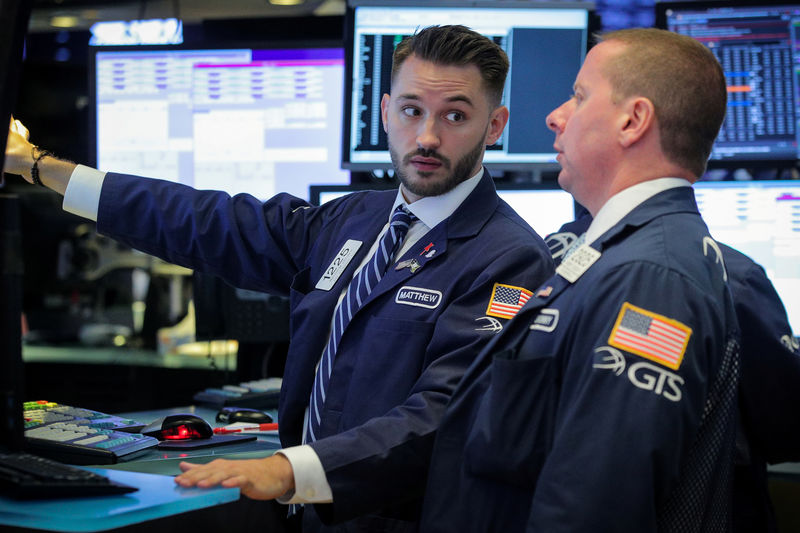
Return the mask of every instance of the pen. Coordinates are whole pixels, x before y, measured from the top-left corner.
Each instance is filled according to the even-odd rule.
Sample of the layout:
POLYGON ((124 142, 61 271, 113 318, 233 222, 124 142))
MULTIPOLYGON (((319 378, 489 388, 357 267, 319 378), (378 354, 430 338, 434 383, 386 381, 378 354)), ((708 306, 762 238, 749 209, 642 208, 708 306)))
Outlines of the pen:
POLYGON ((263 423, 257 425, 236 427, 234 428, 224 428, 226 427, 214 428, 214 434, 223 434, 243 432, 254 431, 272 431, 278 429, 278 423, 263 423))

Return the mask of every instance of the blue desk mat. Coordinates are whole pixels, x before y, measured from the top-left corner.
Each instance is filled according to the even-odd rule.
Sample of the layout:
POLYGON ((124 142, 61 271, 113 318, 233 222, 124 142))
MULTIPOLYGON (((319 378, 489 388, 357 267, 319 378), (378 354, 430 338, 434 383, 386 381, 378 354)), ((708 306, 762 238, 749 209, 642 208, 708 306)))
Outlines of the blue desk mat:
POLYGON ((91 469, 116 481, 138 487, 138 491, 124 495, 27 501, 0 497, 0 524, 4 525, 64 532, 91 532, 115 528, 235 501, 239 499, 239 488, 216 488, 204 489, 179 487, 171 476, 95 468, 91 469))

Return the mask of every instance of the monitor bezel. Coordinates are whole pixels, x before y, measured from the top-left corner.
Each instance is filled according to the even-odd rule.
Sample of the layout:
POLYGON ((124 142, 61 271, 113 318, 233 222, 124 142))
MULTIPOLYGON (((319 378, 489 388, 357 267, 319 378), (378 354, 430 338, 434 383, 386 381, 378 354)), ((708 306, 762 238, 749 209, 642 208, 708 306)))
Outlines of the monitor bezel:
MULTIPOLYGON (((601 28, 596 14, 594 2, 585 1, 547 1, 537 2, 514 0, 348 0, 344 18, 344 32, 345 56, 343 118, 342 123, 342 168, 357 172, 367 172, 394 169, 391 161, 377 162, 351 162, 350 142, 351 128, 350 112, 352 104, 354 39, 355 33, 355 10, 360 7, 396 7, 449 8, 536 9, 579 9, 587 11, 587 38, 585 56, 592 44, 592 35, 601 28)), ((518 172, 549 172, 561 170, 557 162, 484 162, 484 166, 497 175, 505 171, 518 172)))

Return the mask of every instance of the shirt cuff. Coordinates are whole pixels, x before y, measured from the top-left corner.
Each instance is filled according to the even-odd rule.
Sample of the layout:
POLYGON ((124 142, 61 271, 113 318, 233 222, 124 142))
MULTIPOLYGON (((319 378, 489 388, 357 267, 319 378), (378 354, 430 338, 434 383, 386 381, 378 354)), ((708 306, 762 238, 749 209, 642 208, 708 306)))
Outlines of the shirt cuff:
POLYGON ((78 165, 73 172, 67 185, 62 206, 65 211, 97 222, 100 194, 106 173, 86 166, 78 165))
POLYGON ((289 460, 294 473, 295 489, 281 496, 277 501, 284 504, 291 504, 302 503, 306 504, 321 503, 329 503, 333 501, 331 488, 328 482, 321 462, 315 451, 309 445, 302 445, 283 449, 276 452, 283 455, 289 460))

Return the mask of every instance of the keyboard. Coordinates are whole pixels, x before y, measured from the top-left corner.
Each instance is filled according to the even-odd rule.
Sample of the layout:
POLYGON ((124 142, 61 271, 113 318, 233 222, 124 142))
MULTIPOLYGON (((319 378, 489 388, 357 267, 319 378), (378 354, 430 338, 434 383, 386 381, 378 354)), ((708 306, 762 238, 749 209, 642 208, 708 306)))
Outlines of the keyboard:
POLYGON ((136 433, 145 425, 132 420, 118 417, 99 412, 46 401, 25 402, 23 409, 26 449, 42 456, 66 463, 80 465, 111 464, 130 459, 157 445, 158 439, 136 433))
POLYGON ((195 394, 192 399, 197 403, 210 406, 218 409, 227 406, 234 406, 261 409, 276 409, 278 405, 282 380, 275 377, 243 382, 236 385, 226 385, 220 388, 208 388, 195 394))
POLYGON ((6 496, 21 499, 56 498, 123 494, 139 490, 135 487, 115 482, 100 474, 80 468, 66 465, 44 458, 22 452, 0 454, 0 493, 6 496))

